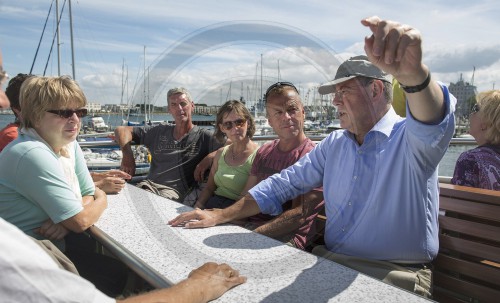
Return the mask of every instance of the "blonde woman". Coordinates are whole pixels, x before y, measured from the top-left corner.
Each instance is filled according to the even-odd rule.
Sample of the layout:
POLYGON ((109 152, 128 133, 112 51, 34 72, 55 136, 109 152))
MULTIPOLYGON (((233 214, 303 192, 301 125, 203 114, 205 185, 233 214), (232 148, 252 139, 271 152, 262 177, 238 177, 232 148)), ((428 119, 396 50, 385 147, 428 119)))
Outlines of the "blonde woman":
POLYGON ((222 143, 226 137, 232 143, 218 150, 215 157, 206 186, 195 203, 195 207, 200 208, 225 208, 231 205, 244 194, 242 191, 246 183, 258 146, 259 145, 251 140, 255 132, 255 126, 253 118, 248 110, 243 103, 235 100, 231 100, 226 102, 219 110, 216 118, 217 128, 215 134, 216 138, 222 143))
POLYGON ((21 87, 20 101, 22 112, 21 126, 18 138, 9 144, 0 154, 0 217, 16 226, 28 235, 40 240, 49 239, 62 250, 75 265, 81 276, 87 278, 99 289, 109 295, 120 294, 125 284, 126 270, 117 260, 95 253, 95 242, 87 236, 83 232, 97 221, 107 206, 107 198, 105 193, 94 185, 81 150, 78 144, 75 140, 81 127, 81 118, 87 114, 85 107, 87 102, 83 92, 75 81, 68 77, 40 77, 34 76, 26 80, 21 87))
POLYGON ((453 184, 495 190, 500 190, 500 90, 490 90, 478 94, 476 98, 477 102, 472 108, 470 116, 470 133, 475 139, 479 146, 460 155, 457 161, 453 177, 451 181, 453 184))

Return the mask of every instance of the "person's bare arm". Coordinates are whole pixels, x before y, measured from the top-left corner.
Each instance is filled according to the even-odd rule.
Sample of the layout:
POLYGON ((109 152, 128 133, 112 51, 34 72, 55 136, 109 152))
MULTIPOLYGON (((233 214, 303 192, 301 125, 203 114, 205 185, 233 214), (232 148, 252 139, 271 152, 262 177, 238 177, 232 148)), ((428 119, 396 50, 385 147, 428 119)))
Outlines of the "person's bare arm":
POLYGON ((209 227, 248 217, 260 213, 259 206, 250 194, 246 194, 245 197, 239 200, 232 205, 224 209, 218 209, 204 210, 198 209, 184 213, 169 221, 168 224, 175 226, 181 226, 187 228, 200 228, 209 227))
POLYGON ((78 233, 85 231, 87 229, 97 221, 107 206, 107 196, 103 191, 96 187, 95 191, 94 196, 83 196, 83 210, 74 216, 63 221, 61 223, 63 226, 72 231, 78 233))
POLYGON ((106 178, 99 180, 101 181, 94 182, 95 186, 99 188, 105 192, 107 194, 116 194, 120 192, 124 187, 126 183, 127 182, 123 179, 118 177, 106 177, 106 178))
POLYGON ((198 182, 202 182, 204 179, 205 172, 211 168, 214 159, 216 155, 217 151, 213 151, 215 152, 210 153, 203 159, 199 162, 195 168, 194 175, 194 180, 198 182))
POLYGON ((130 303, 148 303, 152 302, 159 303, 165 302, 186 303, 204 303, 216 299, 232 288, 246 281, 246 277, 240 276, 238 271, 233 269, 227 264, 219 264, 209 262, 194 270, 190 273, 187 279, 169 288, 155 291, 122 300, 117 300, 117 302, 130 303))
POLYGON ((55 223, 50 219, 48 219, 39 227, 33 230, 34 232, 47 239, 54 241, 58 241, 63 239, 69 232, 70 231, 66 228, 60 223, 55 223))
POLYGON ((316 207, 323 199, 323 192, 314 190, 299 196, 292 200, 292 207, 268 222, 256 228, 254 231, 270 237, 279 237, 290 233, 302 226, 307 218, 313 213, 316 207))
POLYGON ((108 171, 102 172, 90 172, 92 178, 94 182, 98 182, 108 177, 116 177, 127 180, 131 179, 131 176, 125 172, 118 170, 113 169, 108 171))
MULTIPOLYGON (((372 33, 370 37, 365 38, 365 51, 370 61, 383 70, 391 74, 397 79, 399 83, 405 86, 416 86, 422 84, 430 74, 429 68, 422 61, 422 37, 419 31, 411 26, 388 20, 382 20, 378 17, 374 16, 362 20, 361 22, 364 26, 369 27, 372 33)), ((442 91, 438 83, 431 78, 428 86, 424 89, 418 92, 412 93, 406 93, 408 100, 408 105, 412 114, 415 119, 424 123, 433 124, 440 122, 443 118, 445 113, 444 98, 442 91)))
POLYGON ((192 228, 209 227, 228 222, 231 222, 249 217, 256 214, 261 213, 258 205, 251 195, 247 194, 248 190, 250 189, 258 183, 258 179, 256 176, 250 175, 242 192, 242 198, 237 201, 232 205, 224 210, 216 209, 208 211, 205 211, 197 209, 193 211, 184 213, 169 221, 168 224, 175 226, 183 226, 187 228, 192 228), (200 220, 197 222, 188 222, 191 220, 200 220), (222 213, 223 210, 227 213, 222 213))
POLYGON ((121 170, 130 175, 133 176, 135 175, 136 164, 131 146, 132 139, 132 135, 133 127, 127 126, 120 126, 115 129, 115 140, 119 145, 123 155, 121 163, 121 170))
POLYGON ((212 197, 217 187, 214 180, 214 176, 218 168, 218 162, 222 154, 222 149, 219 149, 215 157, 214 162, 210 170, 210 173, 208 178, 207 183, 197 200, 194 206, 196 208, 204 208, 205 205, 209 198, 212 197))
MULTIPOLYGON (((208 154, 205 158, 201 160, 195 168, 194 175, 194 180, 198 182, 202 182, 204 178, 205 172, 210 169, 218 151, 219 150, 217 150, 208 154)), ((224 146, 228 146, 231 142, 228 138, 224 146)))

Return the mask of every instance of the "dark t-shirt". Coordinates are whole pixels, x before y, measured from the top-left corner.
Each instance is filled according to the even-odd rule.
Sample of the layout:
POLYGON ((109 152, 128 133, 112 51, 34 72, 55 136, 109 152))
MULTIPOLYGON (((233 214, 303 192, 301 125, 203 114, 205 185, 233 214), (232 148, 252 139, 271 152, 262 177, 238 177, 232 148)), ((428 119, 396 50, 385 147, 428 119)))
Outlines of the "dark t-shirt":
POLYGON ((222 146, 215 138, 212 131, 196 126, 187 134, 181 140, 177 141, 173 138, 174 125, 166 124, 150 127, 134 127, 132 134, 135 142, 146 146, 149 150, 151 154, 151 167, 148 175, 148 179, 156 183, 165 185, 174 188, 182 195, 187 194, 194 184, 194 171, 198 163, 211 152, 216 150, 222 146))

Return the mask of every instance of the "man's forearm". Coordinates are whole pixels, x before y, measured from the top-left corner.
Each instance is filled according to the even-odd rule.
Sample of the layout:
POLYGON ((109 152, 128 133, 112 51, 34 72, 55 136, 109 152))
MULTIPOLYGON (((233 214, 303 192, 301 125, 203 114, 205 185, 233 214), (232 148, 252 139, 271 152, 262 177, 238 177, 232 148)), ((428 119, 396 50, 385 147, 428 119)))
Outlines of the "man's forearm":
POLYGON ((128 298, 122 301, 118 301, 116 302, 131 303, 157 303, 155 302, 162 303, 172 302, 179 303, 200 303, 209 301, 204 298, 203 285, 197 285, 188 280, 184 280, 179 283, 173 286, 166 289, 157 290, 144 294, 133 297, 128 298))
POLYGON ((302 210, 299 208, 293 208, 282 213, 282 214, 266 223, 256 228, 254 231, 261 234, 271 237, 278 237, 283 236, 292 232, 299 228, 304 222, 305 218, 302 217, 302 210))
POLYGON ((323 194, 321 191, 313 190, 303 195, 301 195, 292 200, 292 208, 284 212, 277 217, 257 228, 254 231, 270 237, 279 237, 293 232, 300 228, 305 222, 307 218, 317 211, 317 207, 323 200, 323 194))
POLYGON ((245 195, 245 196, 229 207, 222 210, 220 218, 222 219, 221 222, 216 222, 219 224, 241 219, 247 218, 256 214, 260 213, 260 209, 257 203, 253 197, 249 194, 245 195))
POLYGON ((408 100, 408 105, 413 117, 420 122, 431 124, 439 123, 443 119, 445 111, 444 98, 441 86, 437 82, 433 80, 429 70, 427 66, 423 65, 420 77, 414 75, 416 82, 409 82, 412 80, 404 79, 399 82, 405 85, 411 84, 412 85, 418 85, 425 81, 426 77, 431 77, 430 82, 426 88, 414 93, 405 93, 408 100))
POLYGON ((128 146, 126 145, 130 146, 130 142, 131 144, 133 138, 132 135, 133 128, 131 127, 124 126, 120 126, 115 129, 115 140, 123 151, 123 147, 128 146))

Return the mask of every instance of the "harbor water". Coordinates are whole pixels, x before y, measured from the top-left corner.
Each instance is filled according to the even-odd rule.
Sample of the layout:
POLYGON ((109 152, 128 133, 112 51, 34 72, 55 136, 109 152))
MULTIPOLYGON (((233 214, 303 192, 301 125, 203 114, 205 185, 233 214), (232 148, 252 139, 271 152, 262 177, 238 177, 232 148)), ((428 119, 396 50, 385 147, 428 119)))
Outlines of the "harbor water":
MULTIPOLYGON (((465 151, 477 147, 474 145, 451 145, 448 150, 444 157, 440 163, 438 172, 439 176, 452 176, 457 158, 459 157, 459 155, 465 151)), ((107 125, 114 127, 122 124, 122 119, 125 118, 120 115, 112 114, 114 115, 102 115, 107 125)), ((9 123, 14 122, 14 116, 7 114, 0 114, 0 129, 4 127, 9 123)), ((168 114, 154 114, 150 117, 152 121, 172 121, 172 117, 168 114)), ((194 116, 192 120, 207 121, 215 119, 210 116, 194 116)), ((142 122, 141 117, 129 117, 129 121, 138 122, 142 122)))

